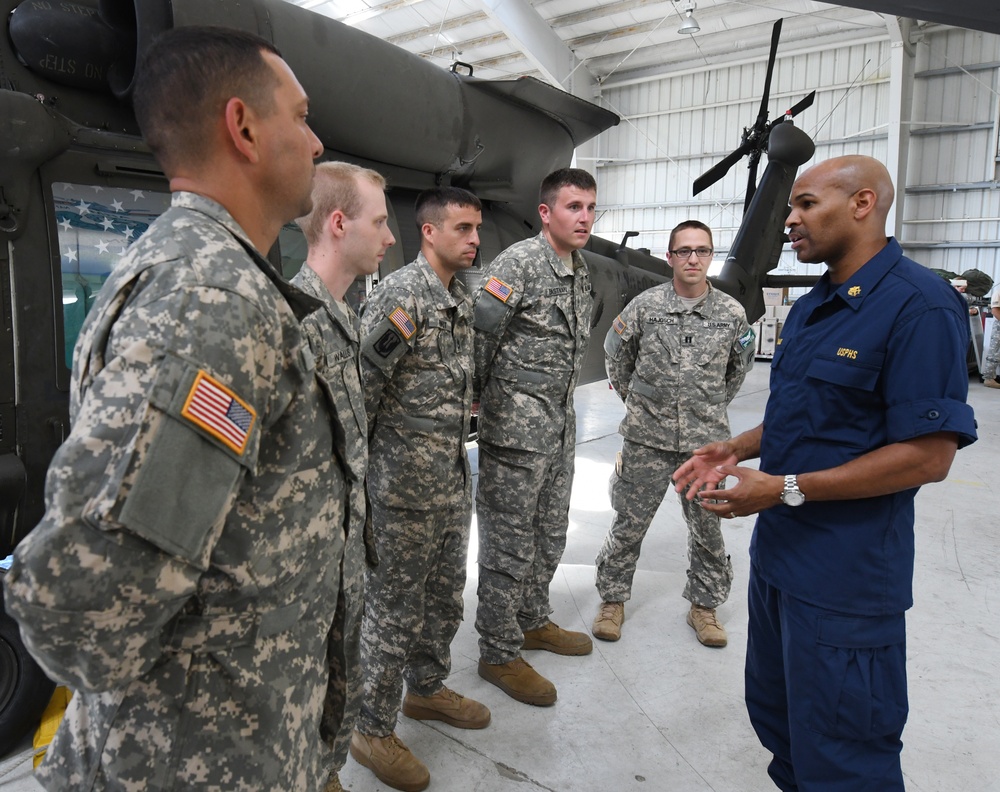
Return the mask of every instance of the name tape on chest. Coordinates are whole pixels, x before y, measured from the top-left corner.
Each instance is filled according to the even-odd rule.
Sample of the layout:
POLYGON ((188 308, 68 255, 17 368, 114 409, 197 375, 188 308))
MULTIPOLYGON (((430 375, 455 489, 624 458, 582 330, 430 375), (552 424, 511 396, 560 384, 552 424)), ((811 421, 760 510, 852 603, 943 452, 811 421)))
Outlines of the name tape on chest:
POLYGON ((416 328, 410 316, 401 307, 397 307, 389 314, 388 319, 400 332, 407 341, 414 335, 416 328))
POLYGON ((235 393, 207 374, 204 370, 200 370, 186 398, 181 415, 214 437, 236 453, 241 455, 245 448, 256 418, 256 413, 252 406, 240 399, 235 393))
POLYGON ((512 287, 495 277, 491 277, 484 287, 484 291, 490 294, 505 304, 513 293, 512 287))

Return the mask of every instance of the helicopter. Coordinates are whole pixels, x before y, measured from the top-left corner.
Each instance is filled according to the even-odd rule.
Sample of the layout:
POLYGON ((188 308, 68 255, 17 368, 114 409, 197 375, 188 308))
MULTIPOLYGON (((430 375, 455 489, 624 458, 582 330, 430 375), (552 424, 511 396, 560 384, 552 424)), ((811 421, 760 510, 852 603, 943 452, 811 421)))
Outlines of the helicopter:
MULTIPOLYGON (((420 244, 412 209, 417 192, 442 183, 466 187, 484 202, 479 265, 539 230, 537 192, 540 176, 570 163, 574 149, 620 121, 617 115, 530 77, 500 81, 477 80, 471 68, 443 70, 384 41, 279 0, 207 3, 196 0, 2 0, 8 33, 0 42, 0 266, 4 319, 0 332, 0 504, 0 558, 5 557, 42 517, 45 473, 50 459, 69 430, 68 397, 73 348, 85 316, 117 258, 169 204, 168 183, 141 137, 130 104, 136 61, 157 33, 175 25, 216 24, 257 32, 280 49, 313 101, 309 122, 324 146, 323 158, 351 161, 379 171, 389 180, 389 223, 398 241, 382 262, 380 278, 414 258, 420 244), (330 75, 338 75, 335 91, 330 91, 330 75), (402 135, 396 118, 408 119, 402 135)), ((796 165, 805 160, 801 133, 783 120, 767 126, 764 109, 743 147, 758 158, 766 148, 770 161, 747 217, 774 216, 741 234, 717 282, 755 312, 763 273, 773 267, 774 229, 780 234, 783 213, 770 211, 768 201, 784 207, 796 165), (791 130, 795 145, 780 144, 783 129, 791 130)), ((585 250, 594 290, 593 334, 599 338, 632 297, 670 277, 666 261, 626 246, 631 232, 618 244, 593 236, 585 250)), ((17 740, 37 719, 53 688, 22 645, 14 621, 0 614, 0 748, 17 740)), ((290 278, 305 259, 306 244, 298 228, 287 226, 268 257, 279 272, 290 278)), ((601 344, 592 344, 581 381, 605 377, 601 344)), ((353 299, 360 303, 373 283, 354 284, 353 299)), ((777 45, 777 30, 772 41, 769 74, 777 45)))
MULTIPOLYGON (((155 35, 177 25, 218 25, 255 32, 275 44, 311 98, 310 125, 324 145, 322 159, 349 161, 378 171, 388 180, 389 225, 398 242, 381 261, 381 278, 415 258, 420 245, 413 204, 420 190, 450 184, 472 190, 484 204, 479 258, 487 263, 512 243, 539 233, 538 188, 542 176, 571 162, 574 149, 619 121, 617 115, 533 78, 501 81, 478 80, 468 68, 444 69, 361 31, 279 0, 0 0, 5 27, 0 43, 0 369, 0 558, 5 558, 42 517, 45 475, 50 459, 69 431, 69 391, 73 348, 87 313, 121 253, 170 205, 169 184, 141 136, 130 105, 136 64, 155 35)), ((0 612, 0 752, 7 752, 37 721, 54 687, 23 647, 15 621, 0 612)), ((617 261, 591 253, 597 287, 611 296, 607 325, 623 303, 646 284, 630 276, 617 261)), ((290 278, 306 258, 307 246, 300 229, 289 224, 267 256, 277 271, 290 278)), ((348 297, 358 304, 373 284, 361 282, 348 297)))
MULTIPOLYGON (((312 99, 309 122, 324 146, 323 159, 347 160, 379 171, 388 181, 389 224, 398 242, 385 256, 378 274, 381 278, 415 258, 420 243, 412 206, 419 191, 438 185, 461 186, 475 193, 483 204, 480 258, 470 277, 511 244, 539 233, 538 186, 542 176, 571 162, 574 149, 619 122, 618 115, 530 77, 498 81, 477 79, 467 64, 445 70, 382 40, 281 0, 0 0, 5 29, 0 39, 0 379, 0 559, 42 519, 46 466, 69 430, 68 399, 73 346, 89 308, 118 257, 169 204, 168 182, 142 139, 130 105, 136 62, 157 33, 179 25, 219 25, 253 31, 276 45, 312 99)), ((704 188, 745 155, 752 161, 745 217, 715 285, 741 301, 751 322, 763 313, 761 292, 781 250, 787 198, 798 167, 813 155, 812 141, 791 120, 809 106, 805 99, 775 120, 767 120, 768 92, 781 25, 773 33, 762 108, 736 151, 700 179, 704 188), (758 185, 757 164, 765 152, 769 162, 758 185)), ((625 305, 639 293, 670 278, 668 262, 627 244, 637 233, 628 231, 619 244, 593 236, 584 250, 595 294, 592 335, 601 339, 625 305)), ((37 721, 53 687, 22 646, 15 622, 0 612, 0 752, 6 752, 37 721)), ((306 242, 297 227, 287 225, 267 257, 278 271, 290 278, 306 258, 306 242)), ((593 343, 580 378, 582 382, 605 378, 602 344, 593 343)), ((348 297, 360 303, 374 282, 356 283, 348 297)))

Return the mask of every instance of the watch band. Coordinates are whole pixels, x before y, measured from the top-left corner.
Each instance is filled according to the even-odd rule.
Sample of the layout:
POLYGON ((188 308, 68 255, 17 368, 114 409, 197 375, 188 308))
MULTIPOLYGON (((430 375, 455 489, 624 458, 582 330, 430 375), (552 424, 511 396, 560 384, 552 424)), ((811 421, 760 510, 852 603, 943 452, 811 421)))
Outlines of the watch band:
POLYGON ((793 507, 802 505, 805 501, 805 496, 799 488, 796 475, 786 475, 784 478, 784 488, 781 497, 781 501, 785 504, 793 507))

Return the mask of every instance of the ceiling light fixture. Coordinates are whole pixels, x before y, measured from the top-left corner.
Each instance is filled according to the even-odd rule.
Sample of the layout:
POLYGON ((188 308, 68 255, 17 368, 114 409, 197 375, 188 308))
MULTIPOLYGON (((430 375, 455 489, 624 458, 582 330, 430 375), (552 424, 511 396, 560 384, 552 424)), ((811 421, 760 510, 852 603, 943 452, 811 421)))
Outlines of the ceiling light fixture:
POLYGON ((685 10, 685 17, 680 27, 677 32, 683 34, 692 34, 699 32, 701 28, 693 14, 696 9, 696 3, 692 0, 690 1, 685 10))

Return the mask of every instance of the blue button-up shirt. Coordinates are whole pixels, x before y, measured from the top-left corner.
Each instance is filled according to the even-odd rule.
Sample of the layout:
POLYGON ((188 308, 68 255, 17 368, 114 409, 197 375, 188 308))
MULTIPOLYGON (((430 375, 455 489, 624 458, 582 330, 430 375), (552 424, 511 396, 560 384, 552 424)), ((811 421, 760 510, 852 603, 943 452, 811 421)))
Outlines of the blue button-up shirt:
MULTIPOLYGON (((760 469, 774 475, 798 474, 832 468, 884 446, 936 432, 955 432, 960 448, 976 440, 974 413, 967 404, 969 323, 966 303, 945 280, 903 256, 898 242, 893 239, 844 284, 832 283, 827 272, 811 292, 797 300, 784 326, 772 364, 769 400, 765 411, 760 469)), ((751 546, 752 560, 765 581, 791 595, 819 606, 854 614, 898 614, 912 605, 914 498, 917 488, 888 495, 848 501, 807 502, 799 508, 779 505, 760 513, 751 546)))

